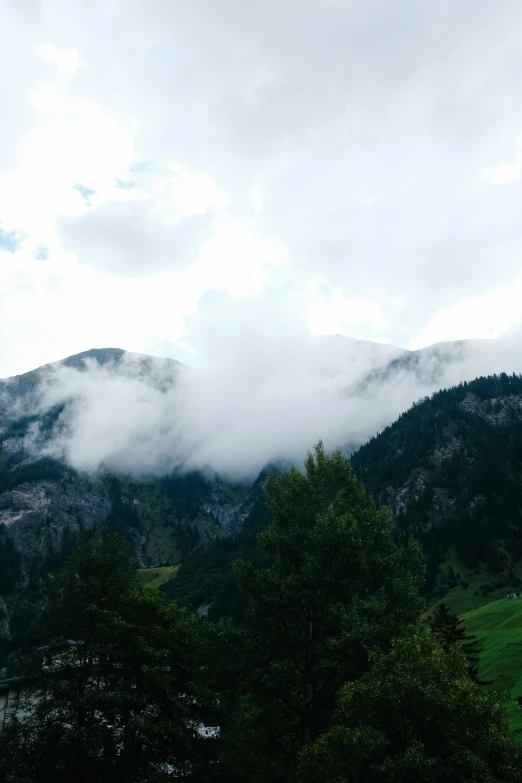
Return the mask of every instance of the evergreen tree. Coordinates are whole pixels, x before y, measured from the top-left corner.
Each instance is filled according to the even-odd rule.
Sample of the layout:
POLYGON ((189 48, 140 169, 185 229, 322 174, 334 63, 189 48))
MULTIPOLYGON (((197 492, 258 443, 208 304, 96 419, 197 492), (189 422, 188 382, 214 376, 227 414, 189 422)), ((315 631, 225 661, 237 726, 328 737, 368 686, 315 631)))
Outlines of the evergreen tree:
POLYGON ((447 605, 442 601, 438 606, 430 621, 430 627, 437 640, 442 647, 446 651, 460 640, 461 636, 461 632, 459 629, 461 623, 457 615, 451 613, 447 605))
POLYGON ((204 684, 203 639, 197 619, 174 605, 166 606, 156 592, 140 586, 134 572, 125 567, 123 540, 115 533, 97 545, 84 540, 72 554, 67 569, 57 579, 56 597, 50 609, 49 631, 55 635, 52 645, 44 651, 41 670, 27 696, 26 713, 1 737, 0 762, 7 780, 64 783, 114 782, 129 783, 170 779, 169 771, 176 774, 176 780, 206 781, 213 739, 202 736, 198 727, 211 719, 213 704, 204 684))
POLYGON ((321 442, 307 459, 305 475, 295 469, 269 476, 265 494, 274 519, 268 529, 259 536, 260 545, 273 559, 267 567, 257 569, 247 562, 238 562, 235 569, 240 586, 249 598, 248 623, 244 652, 235 656, 241 690, 225 731, 225 758, 237 781, 292 781, 299 752, 329 726, 339 687, 367 672, 372 654, 388 649, 393 638, 413 628, 423 605, 418 593, 423 580, 421 549, 412 540, 402 549, 393 542, 390 510, 377 507, 353 475, 350 464, 339 451, 327 457, 321 442))
POLYGON ((459 645, 464 653, 467 661, 469 674, 475 681, 484 684, 490 684, 479 680, 478 673, 479 669, 480 655, 483 650, 475 635, 466 633, 465 623, 456 614, 452 613, 444 602, 440 602, 430 621, 430 627, 438 642, 447 653, 454 645, 459 645))

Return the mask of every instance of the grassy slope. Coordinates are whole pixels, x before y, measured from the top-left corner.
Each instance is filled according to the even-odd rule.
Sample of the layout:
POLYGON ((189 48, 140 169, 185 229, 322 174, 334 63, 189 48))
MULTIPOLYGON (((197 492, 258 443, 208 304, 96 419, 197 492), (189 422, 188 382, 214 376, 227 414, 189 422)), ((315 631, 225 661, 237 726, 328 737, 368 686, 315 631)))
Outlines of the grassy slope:
MULTIPOLYGON (((454 552, 450 552, 447 559, 440 567, 440 572, 447 573, 450 564, 455 573, 460 574, 462 582, 468 583, 469 587, 464 587, 460 584, 449 591, 446 595, 430 599, 425 613, 422 617, 423 620, 427 619, 442 598, 449 608, 457 615, 461 616, 495 601, 502 599, 512 590, 518 592, 522 592, 522 586, 506 585, 485 594, 480 589, 481 585, 490 584, 495 581, 495 576, 483 569, 476 573, 472 573, 463 565, 454 552)), ((515 575, 522 579, 522 563, 513 568, 515 575)))
POLYGON ((522 741, 522 711, 517 711, 513 700, 522 694, 522 598, 515 600, 509 600, 504 597, 464 614, 467 630, 476 635, 481 642, 484 650, 481 656, 480 675, 484 680, 492 680, 495 688, 510 692, 511 697, 507 705, 509 724, 518 741, 522 741))
MULTIPOLYGON (((501 691, 509 691, 511 696, 506 705, 510 730, 515 733, 516 740, 522 743, 522 712, 516 709, 514 699, 522 695, 522 598, 515 600, 505 598, 511 587, 506 586, 492 591, 484 595, 479 585, 491 583, 495 578, 484 569, 477 574, 470 573, 452 552, 440 569, 446 572, 450 563, 456 573, 460 573, 462 580, 469 583, 469 587, 456 586, 444 597, 444 601, 453 612, 466 620, 467 631, 476 635, 484 649, 481 655, 480 672, 481 679, 492 681, 493 686, 501 691)), ((431 600, 422 619, 427 620, 441 598, 431 600)), ((517 576, 521 577, 520 568, 514 569, 517 576)), ((521 587, 513 587, 514 591, 520 593, 521 587)))
POLYGON ((176 575, 179 565, 174 566, 166 566, 162 567, 138 569, 138 576, 143 585, 153 588, 157 588, 162 584, 173 578, 176 575))

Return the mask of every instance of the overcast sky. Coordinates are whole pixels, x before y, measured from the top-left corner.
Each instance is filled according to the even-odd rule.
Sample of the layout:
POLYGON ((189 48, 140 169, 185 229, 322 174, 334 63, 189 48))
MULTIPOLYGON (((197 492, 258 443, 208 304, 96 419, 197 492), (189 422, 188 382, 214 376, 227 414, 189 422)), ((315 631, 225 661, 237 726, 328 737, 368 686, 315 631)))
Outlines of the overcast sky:
POLYGON ((241 329, 245 316, 257 340, 270 323, 294 319, 296 331, 342 334, 416 348, 441 340, 498 336, 518 330, 522 317, 522 5, 519 0, 440 0, 436 3, 412 0, 180 0, 2 0, 0 38, 0 376, 8 376, 92 347, 112 346, 192 361, 195 338, 204 327, 212 332, 225 312, 229 334, 241 329))

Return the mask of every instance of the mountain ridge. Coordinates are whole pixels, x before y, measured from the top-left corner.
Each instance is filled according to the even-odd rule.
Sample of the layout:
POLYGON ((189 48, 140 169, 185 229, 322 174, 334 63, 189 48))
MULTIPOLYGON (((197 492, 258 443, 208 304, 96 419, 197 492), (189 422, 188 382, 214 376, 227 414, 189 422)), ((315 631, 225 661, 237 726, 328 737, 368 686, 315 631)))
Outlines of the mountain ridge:
MULTIPOLYGON (((136 566, 173 566, 185 561, 174 583, 161 586, 169 595, 184 590, 183 600, 191 605, 194 579, 201 582, 196 569, 212 568, 214 576, 198 594, 198 603, 213 604, 225 615, 228 603, 236 601, 228 574, 223 575, 218 561, 222 555, 229 565, 238 550, 255 557, 255 535, 269 520, 262 496, 262 472, 256 480, 241 484, 224 480, 214 473, 188 469, 142 480, 101 470, 92 475, 72 469, 58 459, 31 454, 26 448, 34 425, 44 436, 59 426, 63 409, 56 405, 45 412, 31 413, 32 383, 11 386, 13 394, 24 398, 25 410, 15 409, 14 416, 0 410, 0 568, 11 575, 4 580, 4 610, 0 622, 24 644, 23 623, 30 629, 30 605, 38 602, 48 572, 60 567, 76 532, 83 529, 97 536, 111 528, 125 533, 136 566), (188 584, 191 556, 195 565, 188 584)), ((436 394, 416 404, 351 456, 355 472, 380 501, 392 505, 399 535, 415 534, 426 548, 431 589, 443 589, 449 585, 439 578, 438 566, 449 545, 464 546, 469 530, 465 520, 474 501, 473 519, 479 519, 482 532, 470 561, 486 557, 490 567, 501 573, 509 570, 511 560, 520 556, 508 526, 501 529, 510 542, 508 553, 500 537, 494 534, 496 487, 486 504, 474 500, 481 493, 451 495, 451 467, 459 457, 459 472, 472 487, 472 466, 466 474, 467 457, 460 441, 471 432, 471 445, 480 456, 472 463, 484 471, 483 440, 493 443, 504 465, 511 457, 499 448, 507 423, 488 421, 497 414, 482 410, 481 405, 500 405, 492 400, 515 398, 517 403, 510 406, 516 442, 512 449, 518 463, 518 442, 522 443, 519 414, 522 409, 522 382, 518 376, 487 377, 436 394), (482 384, 478 402, 460 404, 482 384), (393 440, 394 432, 407 426, 402 446, 393 440), (389 480, 383 470, 389 462, 398 473, 389 480), (438 403, 453 397, 460 396, 439 412, 438 403), (445 524, 432 524, 435 514, 444 516, 445 524), (451 447, 459 437, 459 448, 451 447)), ((102 372, 115 369, 124 377, 144 381, 165 393, 187 368, 177 361, 142 355, 130 358, 120 349, 93 349, 57 362, 58 370, 74 371, 100 368, 102 372)), ((436 362, 451 354, 451 345, 431 349, 436 362)), ((512 479, 507 496, 515 506, 520 496, 512 479)), ((55 366, 44 366, 30 373, 53 374, 55 366)), ((409 372, 399 364, 398 373, 409 372)))
MULTIPOLYGON (((423 545, 427 567, 427 595, 443 595, 458 583, 459 578, 442 567, 449 552, 456 550, 466 568, 484 573, 498 587, 512 583, 515 568, 522 560, 522 376, 502 374, 498 376, 481 377, 438 392, 415 404, 392 424, 351 455, 351 463, 356 476, 374 496, 377 502, 391 507, 396 535, 403 542, 412 534, 423 545)), ((241 618, 241 609, 230 566, 218 567, 220 559, 230 563, 239 555, 255 560, 260 555, 253 536, 246 530, 232 542, 211 544, 209 553, 194 553, 182 564, 175 580, 162 586, 167 595, 194 608, 196 603, 211 605, 210 619, 229 614, 238 622, 241 618), (214 584, 206 583, 200 572, 207 569, 213 573, 214 584)))

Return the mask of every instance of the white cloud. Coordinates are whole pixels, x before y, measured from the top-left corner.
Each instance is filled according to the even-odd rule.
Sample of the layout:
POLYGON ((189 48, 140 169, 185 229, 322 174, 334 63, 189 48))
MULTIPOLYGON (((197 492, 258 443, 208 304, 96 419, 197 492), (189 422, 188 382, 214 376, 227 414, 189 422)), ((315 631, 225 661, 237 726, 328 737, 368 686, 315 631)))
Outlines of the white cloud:
POLYGON ((426 326, 411 344, 413 350, 438 341, 477 338, 496 338, 501 337, 520 325, 522 321, 522 276, 517 276, 509 286, 500 286, 480 296, 460 299, 451 307, 442 309, 435 313, 426 326))
POLYGON ((180 215, 185 216, 198 214, 203 216, 208 210, 219 214, 226 210, 229 204, 229 195, 219 189, 214 178, 211 174, 191 171, 188 167, 178 162, 171 161, 168 166, 173 175, 169 178, 156 177, 153 183, 153 192, 166 207, 170 206, 178 210, 180 215))
POLYGON ((80 65, 80 60, 78 52, 74 49, 64 50, 57 49, 57 48, 48 44, 36 47, 35 54, 41 57, 51 63, 57 66, 60 76, 65 83, 69 83, 76 73, 80 65))
POLYGON ((263 300, 252 298, 223 303, 212 316, 196 313, 191 320, 192 339, 202 363, 181 375, 177 384, 164 394, 125 368, 125 373, 95 366, 83 374, 67 368, 57 371, 50 379, 43 408, 74 396, 74 405, 68 408, 45 453, 66 458, 74 468, 94 471, 103 467, 136 475, 159 474, 176 467, 214 470, 233 480, 252 479, 266 463, 285 458, 299 464, 312 444, 322 437, 327 449, 356 447, 387 425, 415 401, 439 388, 486 372, 522 370, 521 342, 462 345, 424 352, 414 371, 399 367, 384 380, 368 377, 372 371, 385 369, 401 352, 388 346, 357 342, 344 337, 313 338, 293 311, 283 313, 269 296, 263 300))
POLYGON ((10 337, 0 342, 0 364, 3 376, 12 375, 90 348, 117 347, 139 352, 157 336, 175 343, 183 333, 185 317, 196 311, 201 292, 199 283, 184 272, 165 271, 151 278, 123 278, 119 276, 97 273, 92 267, 81 264, 68 254, 55 252, 48 261, 42 262, 26 249, 14 254, 0 252, 0 333, 10 337))
POLYGON ((249 196, 256 213, 260 214, 263 212, 264 204, 264 200, 261 187, 259 183, 254 183, 249 190, 249 196))
MULTIPOLYGON (((495 167, 486 168, 481 171, 481 176, 489 180, 496 185, 502 185, 515 180, 519 179, 522 171, 522 152, 519 152, 514 158, 512 163, 498 163, 495 167)), ((522 148, 522 135, 517 140, 517 146, 522 148)))
POLYGON ((77 66, 77 53, 73 50, 63 51, 47 46, 37 51, 58 67, 58 80, 40 82, 27 98, 36 112, 36 122, 20 141, 17 159, 9 170, 0 173, 0 211, 4 225, 8 228, 22 229, 34 246, 41 244, 56 244, 55 219, 62 214, 74 214, 83 209, 81 197, 74 189, 75 184, 80 183, 94 190, 107 189, 117 177, 125 173, 135 158, 131 132, 115 117, 94 102, 71 91, 68 84, 77 66), (65 70, 68 79, 61 80, 65 70))
POLYGON ((154 275, 163 270, 183 268, 196 259, 202 242, 212 234, 212 215, 194 214, 181 219, 175 224, 168 223, 163 216, 157 212, 153 200, 139 200, 131 201, 108 201, 78 216, 61 217, 58 222, 59 232, 64 249, 74 253, 82 263, 90 264, 99 270, 125 277, 154 275))
POLYGON ((371 339, 377 341, 388 341, 379 336, 381 332, 386 330, 389 325, 384 316, 380 303, 371 300, 344 296, 341 290, 331 288, 325 279, 320 276, 314 276, 298 294, 307 303, 306 310, 306 320, 311 333, 315 335, 341 334, 353 336, 357 339, 371 339))
POLYGON ((221 218, 214 221, 215 233, 213 239, 202 246, 199 257, 187 273, 204 283, 205 288, 228 292, 233 295, 239 297, 262 292, 266 287, 282 285, 287 279, 288 250, 278 238, 265 237, 259 233, 255 222, 248 220, 239 221, 228 218, 221 218))
MULTIPOLYGON (((24 238, 24 252, 6 262, 10 270, 0 322, 12 337, 3 350, 0 374, 85 346, 85 289, 103 299, 109 290, 114 316, 105 318, 99 339, 113 344, 131 334, 133 347, 176 343, 185 329, 181 313, 194 311, 206 290, 216 290, 240 297, 287 290, 287 302, 321 275, 331 292, 309 299, 305 316, 314 332, 335 331, 407 345, 413 340, 484 334, 482 321, 471 315, 465 330, 453 310, 461 299, 476 299, 509 285, 519 271, 522 237, 519 211, 521 159, 509 146, 522 132, 520 51, 522 9, 515 3, 440 4, 426 5, 410 0, 386 1, 332 3, 267 0, 262 9, 234 0, 168 3, 164 0, 86 5, 76 0, 28 5, 8 0, 0 33, 0 68, 11 76, 0 84, 0 103, 6 110, 0 130, 0 218, 2 231, 16 231, 24 238), (183 238, 184 221, 196 215, 213 219, 214 237, 197 250, 198 236, 183 238), (52 313, 59 330, 37 329, 30 313, 23 318, 17 306, 21 302, 39 312, 52 313), (74 251, 64 255, 57 227, 76 226, 74 251), (44 244, 48 259, 35 266, 28 258, 44 244), (144 316, 139 339, 131 299, 144 316), (95 191, 88 207, 75 185, 95 191), (135 291, 146 291, 150 301, 138 303, 135 291), (510 188, 487 187, 509 181, 510 188), (166 302, 166 315, 157 311, 166 302)), ((496 333, 518 318, 517 302, 509 298, 491 329, 496 333)))

